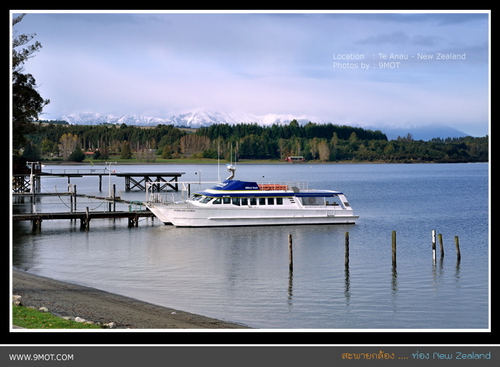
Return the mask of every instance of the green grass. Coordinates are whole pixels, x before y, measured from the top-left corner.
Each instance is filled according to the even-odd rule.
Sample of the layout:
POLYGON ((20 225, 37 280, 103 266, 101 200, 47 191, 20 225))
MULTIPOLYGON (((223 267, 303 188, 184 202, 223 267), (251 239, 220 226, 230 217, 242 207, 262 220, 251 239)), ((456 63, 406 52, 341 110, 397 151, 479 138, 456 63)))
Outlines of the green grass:
MULTIPOLYGON (((46 164, 56 165, 60 164, 81 165, 86 165, 93 164, 97 166, 101 166, 105 164, 105 162, 115 162, 121 165, 131 164, 132 165, 167 164, 219 164, 222 166, 230 162, 223 159, 220 160, 208 158, 174 158, 170 159, 156 158, 154 162, 139 161, 135 157, 128 159, 123 159, 118 156, 112 156, 105 160, 100 159, 96 160, 87 157, 84 161, 78 163, 74 162, 58 160, 41 160, 46 164)), ((289 164, 286 162, 275 159, 240 159, 237 164, 289 164)), ((308 161, 307 164, 318 163, 323 163, 325 162, 313 161, 308 161)))
POLYGON ((81 323, 76 322, 71 320, 67 320, 56 316, 50 313, 42 312, 38 310, 22 306, 13 306, 13 324, 17 326, 29 329, 101 329, 102 327, 98 325, 81 323))

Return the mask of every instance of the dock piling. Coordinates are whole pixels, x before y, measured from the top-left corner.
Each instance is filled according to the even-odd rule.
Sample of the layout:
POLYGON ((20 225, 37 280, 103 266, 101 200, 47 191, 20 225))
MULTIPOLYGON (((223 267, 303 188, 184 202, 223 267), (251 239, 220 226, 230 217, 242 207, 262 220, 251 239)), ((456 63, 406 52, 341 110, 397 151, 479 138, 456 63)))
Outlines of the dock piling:
POLYGON ((438 239, 440 247, 440 258, 443 259, 444 257, 444 250, 442 234, 438 234, 438 239))
POLYGON ((436 230, 433 229, 431 233, 432 235, 432 254, 433 262, 437 261, 436 260, 436 230))
POLYGON ((345 268, 347 269, 349 266, 349 232, 345 232, 345 259, 344 264, 345 262, 345 268))
POLYGON ((291 273, 293 270, 293 254, 292 235, 290 232, 288 235, 288 239, 289 265, 289 269, 291 273))
POLYGON ((396 261, 396 231, 392 231, 392 266, 395 267, 396 267, 397 262, 396 261))
POLYGON ((457 262, 459 262, 461 261, 461 257, 459 241, 459 237, 457 236, 454 237, 456 250, 457 258, 457 262))
POLYGON ((86 207, 85 217, 82 217, 81 220, 81 227, 82 231, 84 229, 88 230, 89 228, 90 220, 89 207, 86 207))

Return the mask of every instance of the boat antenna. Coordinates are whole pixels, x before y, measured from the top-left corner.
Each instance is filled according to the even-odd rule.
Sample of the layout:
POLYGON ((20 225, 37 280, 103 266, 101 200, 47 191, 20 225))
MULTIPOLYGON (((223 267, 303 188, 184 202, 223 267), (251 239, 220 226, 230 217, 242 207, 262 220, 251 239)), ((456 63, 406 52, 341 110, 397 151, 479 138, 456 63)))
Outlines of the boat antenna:
POLYGON ((234 165, 236 168, 237 156, 237 145, 234 150, 234 165))

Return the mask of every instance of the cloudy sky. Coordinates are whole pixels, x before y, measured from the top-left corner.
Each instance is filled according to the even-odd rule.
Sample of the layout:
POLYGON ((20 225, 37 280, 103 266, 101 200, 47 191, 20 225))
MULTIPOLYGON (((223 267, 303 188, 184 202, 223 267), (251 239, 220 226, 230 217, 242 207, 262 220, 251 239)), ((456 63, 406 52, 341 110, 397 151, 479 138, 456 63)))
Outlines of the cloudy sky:
POLYGON ((278 13, 205 13, 126 12, 122 13, 28 13, 14 29, 18 33, 33 33, 44 48, 24 68, 36 78, 40 94, 51 101, 40 118, 55 119, 72 113, 87 112, 121 115, 132 114, 166 118, 181 113, 202 110, 225 112, 242 111, 255 114, 287 114, 310 116, 340 124, 356 124, 362 126, 412 126, 442 123, 478 137, 489 133, 489 14, 485 12, 389 13, 318 13, 285 11, 278 13))

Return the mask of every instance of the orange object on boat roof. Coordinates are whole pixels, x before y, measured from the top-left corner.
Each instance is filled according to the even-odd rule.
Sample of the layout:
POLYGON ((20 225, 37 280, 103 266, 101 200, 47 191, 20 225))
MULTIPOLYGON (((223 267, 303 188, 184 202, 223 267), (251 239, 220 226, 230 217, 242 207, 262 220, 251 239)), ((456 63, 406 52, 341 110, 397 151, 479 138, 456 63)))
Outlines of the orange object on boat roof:
POLYGON ((287 190, 288 186, 287 185, 277 184, 258 184, 260 190, 269 191, 283 190, 287 190))

